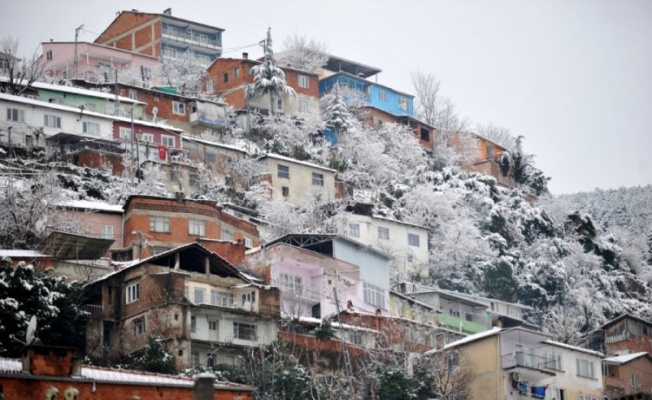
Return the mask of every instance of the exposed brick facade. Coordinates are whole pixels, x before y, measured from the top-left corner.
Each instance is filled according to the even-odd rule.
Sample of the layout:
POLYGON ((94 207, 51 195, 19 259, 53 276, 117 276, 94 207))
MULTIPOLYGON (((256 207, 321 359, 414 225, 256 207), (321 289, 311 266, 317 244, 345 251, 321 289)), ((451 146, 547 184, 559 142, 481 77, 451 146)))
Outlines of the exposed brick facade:
MULTIPOLYGON (((255 225, 222 211, 215 202, 209 201, 182 199, 178 200, 165 198, 141 196, 133 196, 128 201, 125 207, 124 247, 132 248, 134 252, 134 258, 142 258, 148 257, 151 253, 151 247, 170 248, 193 242, 202 237, 215 240, 223 239, 227 233, 232 234, 234 242, 242 241, 246 238, 251 239, 254 247, 258 245, 259 234, 255 225), (166 218, 169 224, 168 232, 155 232, 150 229, 150 220, 157 217, 166 218), (190 234, 190 220, 203 221, 204 225, 204 234, 190 234), (139 249, 141 240, 146 240, 149 244, 139 249)), ((240 259, 239 255, 235 256, 234 251, 230 250, 226 257, 231 257, 235 261, 240 259)))
POLYGON ((128 11, 119 13, 120 14, 95 41, 96 43, 149 55, 160 56, 160 16, 156 14, 128 11))

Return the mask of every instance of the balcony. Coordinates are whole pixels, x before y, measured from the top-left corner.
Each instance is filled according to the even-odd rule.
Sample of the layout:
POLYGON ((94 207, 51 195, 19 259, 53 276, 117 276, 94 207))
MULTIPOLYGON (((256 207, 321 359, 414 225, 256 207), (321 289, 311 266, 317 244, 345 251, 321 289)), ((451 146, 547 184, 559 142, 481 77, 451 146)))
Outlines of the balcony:
POLYGON ((102 319, 103 317, 103 306, 99 305, 92 305, 88 304, 86 305, 82 305, 80 308, 81 310, 89 313, 91 318, 96 319, 102 319))
POLYGON ((519 373, 523 377, 527 377, 532 380, 544 379, 547 377, 554 376, 561 366, 555 365, 555 361, 533 353, 517 352, 510 354, 502 355, 502 365, 504 370, 510 370, 519 373))
POLYGON ((163 38, 169 39, 189 45, 197 46, 202 48, 206 48, 219 51, 221 49, 222 45, 221 41, 211 40, 206 37, 196 33, 181 32, 175 29, 165 28, 162 33, 163 38))
POLYGON ((481 332, 488 330, 488 325, 476 322, 470 321, 448 314, 440 314, 438 317, 438 322, 444 325, 453 330, 460 331, 467 333, 473 334, 481 332))

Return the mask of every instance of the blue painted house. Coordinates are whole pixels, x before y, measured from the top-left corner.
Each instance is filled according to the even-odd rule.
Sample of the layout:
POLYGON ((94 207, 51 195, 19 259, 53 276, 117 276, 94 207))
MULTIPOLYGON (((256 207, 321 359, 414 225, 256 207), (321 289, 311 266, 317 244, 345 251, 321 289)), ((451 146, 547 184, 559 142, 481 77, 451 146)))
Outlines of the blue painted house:
POLYGON ((335 84, 339 84, 341 88, 349 88, 361 93, 369 106, 376 108, 396 116, 408 116, 412 117, 414 114, 414 107, 413 102, 414 96, 368 80, 366 79, 382 71, 380 69, 340 58, 331 56, 324 68, 325 72, 319 83, 320 96, 325 95, 335 84))

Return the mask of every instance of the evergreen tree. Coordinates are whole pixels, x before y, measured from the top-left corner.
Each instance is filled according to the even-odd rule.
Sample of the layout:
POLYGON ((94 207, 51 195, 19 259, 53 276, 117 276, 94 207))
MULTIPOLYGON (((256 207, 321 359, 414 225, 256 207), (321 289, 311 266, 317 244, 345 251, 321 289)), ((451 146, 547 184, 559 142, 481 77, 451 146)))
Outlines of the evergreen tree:
POLYGON ((332 129, 336 136, 353 128, 354 117, 345 102, 339 83, 336 83, 328 94, 321 98, 322 118, 328 128, 332 129))
POLYGON ((249 98, 253 98, 260 97, 267 94, 270 95, 270 113, 274 114, 275 97, 283 94, 296 95, 295 91, 287 85, 285 74, 283 70, 276 65, 274 54, 272 46, 271 28, 268 28, 265 44, 265 54, 263 63, 252 68, 253 80, 252 84, 247 85, 246 89, 246 93, 249 98))

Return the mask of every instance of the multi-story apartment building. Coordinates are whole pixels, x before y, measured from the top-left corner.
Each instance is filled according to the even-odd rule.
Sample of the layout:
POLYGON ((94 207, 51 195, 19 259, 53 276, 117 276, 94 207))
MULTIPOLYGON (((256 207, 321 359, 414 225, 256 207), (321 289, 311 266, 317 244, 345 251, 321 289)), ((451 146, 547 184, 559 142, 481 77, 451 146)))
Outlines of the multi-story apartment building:
POLYGON ((347 207, 345 212, 336 217, 335 224, 339 233, 354 240, 377 249, 394 257, 392 276, 405 278, 417 275, 426 276, 428 272, 428 233, 426 228, 422 226, 408 223, 373 214, 373 204, 356 203, 347 207))
MULTIPOLYGON (((218 92, 236 111, 248 109, 254 111, 269 113, 271 106, 271 99, 269 95, 249 99, 246 94, 246 85, 253 83, 253 76, 250 70, 261 62, 249 59, 244 53, 242 58, 220 58, 214 61, 208 69, 209 78, 207 92, 218 92)), ((320 94, 317 74, 286 67, 281 67, 285 74, 287 85, 295 90, 296 96, 285 94, 274 97, 274 111, 299 117, 319 117, 320 107, 319 100, 320 94)))
POLYGON ((87 348, 90 355, 112 360, 122 354, 131 354, 146 347, 148 338, 153 335, 162 336, 167 351, 174 356, 178 368, 197 367, 209 367, 216 364, 239 364, 246 348, 271 344, 276 338, 279 305, 277 289, 263 286, 256 278, 243 273, 224 258, 197 243, 191 243, 140 261, 114 273, 99 279, 87 286, 89 301, 85 307, 91 314, 87 337, 87 348))
POLYGON ((324 201, 338 198, 339 194, 336 187, 335 178, 335 170, 318 165, 275 154, 269 153, 259 158, 266 172, 261 179, 269 182, 271 187, 271 199, 276 200, 284 200, 296 205, 313 198, 318 198, 324 201))
POLYGON ((153 73, 159 64, 159 60, 155 57, 130 51, 88 42, 56 42, 51 41, 42 43, 42 55, 41 59, 44 63, 44 75, 52 79, 81 79, 92 82, 101 82, 113 80, 117 71, 119 81, 126 78, 139 80, 142 85, 150 86, 160 84, 153 73))
POLYGON ((539 399, 596 400, 603 398, 603 381, 601 367, 601 353, 570 345, 553 341, 547 335, 519 327, 506 329, 496 328, 470 336, 449 344, 443 348, 458 350, 474 377, 470 385, 471 395, 475 398, 495 400, 531 398, 539 399))
POLYGON ((122 248, 123 236, 123 210, 122 206, 109 204, 97 201, 81 200, 69 200, 58 205, 61 211, 59 218, 59 226, 65 227, 67 231, 114 240, 111 249, 117 249, 122 248))
MULTIPOLYGON (((170 198, 150 196, 130 196, 124 207, 124 240, 123 245, 128 259, 142 259, 161 253, 178 246, 204 239, 203 245, 211 249, 217 248, 210 241, 237 242, 242 250, 246 247, 253 247, 258 245, 258 231, 254 225, 222 211, 214 201, 186 199, 180 193, 177 198, 170 198)), ((240 262, 222 251, 222 255, 232 262, 240 262)))
POLYGON ((225 29, 173 16, 172 11, 169 7, 162 13, 151 13, 134 10, 121 12, 99 36, 94 43, 156 57, 177 57, 181 53, 189 49, 193 51, 201 64, 207 66, 222 54, 222 34, 225 29))

